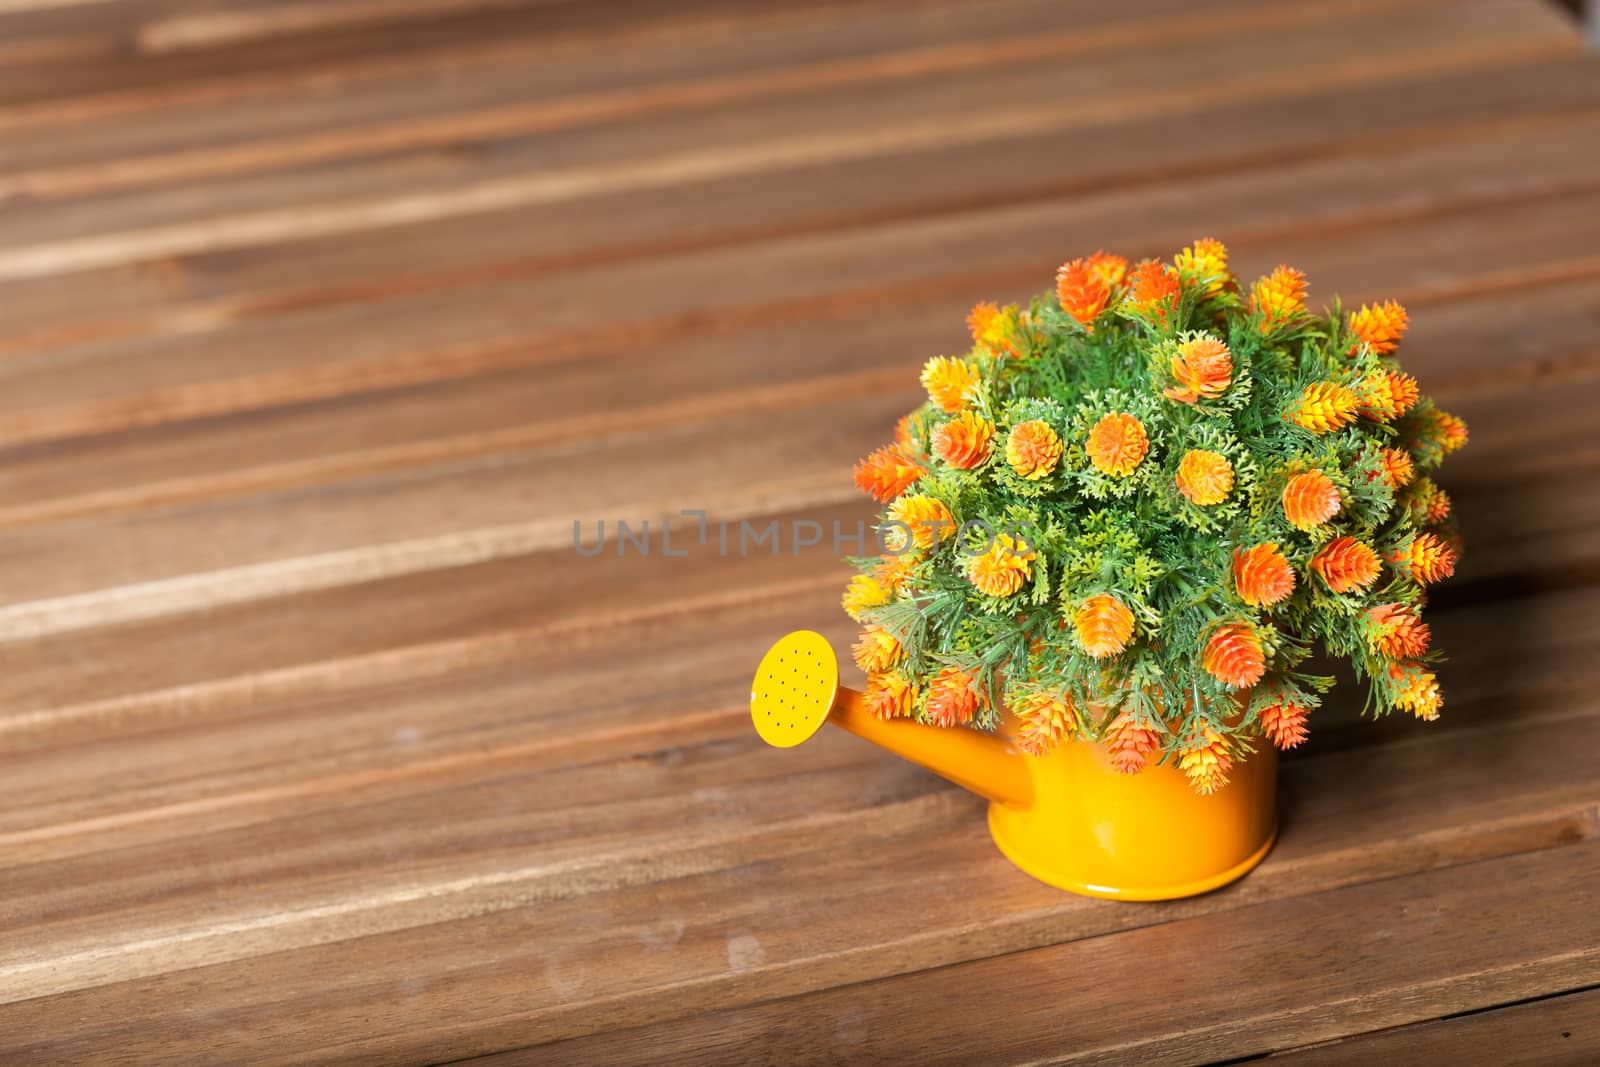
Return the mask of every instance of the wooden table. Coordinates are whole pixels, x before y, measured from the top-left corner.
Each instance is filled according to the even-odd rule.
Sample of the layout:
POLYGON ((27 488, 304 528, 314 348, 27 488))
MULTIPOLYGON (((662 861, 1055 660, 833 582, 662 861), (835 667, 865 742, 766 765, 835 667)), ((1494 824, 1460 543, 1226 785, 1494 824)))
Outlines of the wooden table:
POLYGON ((1292 1063, 1594 1063, 1600 1055, 1600 418, 1600 72, 1569 13, 1536 0, 1341 0, 1329 4, 926 0, 530 2, 495 0, 5 0, 0 28, 0 1063, 758 1062, 1220 1061, 1279 1051, 1292 1063), (1286 260, 1308 271, 1314 301, 1399 298, 1414 317, 1404 355, 1429 392, 1470 420, 1473 444, 1444 469, 1471 552, 1433 607, 1448 700, 1445 721, 1361 723, 1347 686, 1283 769, 1283 837, 1259 871, 1231 889, 1180 903, 1140 906, 1079 899, 1032 882, 993 851, 974 797, 835 730, 796 751, 765 750, 746 719, 748 677, 769 640, 799 626, 848 642, 832 545, 791 553, 791 522, 868 519, 847 471, 916 400, 920 361, 962 346, 968 305, 1045 289, 1058 261, 1099 248, 1158 256, 1207 233, 1225 239, 1247 278, 1286 260), (702 546, 684 519, 664 559, 659 524, 686 508, 784 530, 783 554, 702 546), (652 521, 652 553, 582 557, 571 541, 601 520, 652 521))

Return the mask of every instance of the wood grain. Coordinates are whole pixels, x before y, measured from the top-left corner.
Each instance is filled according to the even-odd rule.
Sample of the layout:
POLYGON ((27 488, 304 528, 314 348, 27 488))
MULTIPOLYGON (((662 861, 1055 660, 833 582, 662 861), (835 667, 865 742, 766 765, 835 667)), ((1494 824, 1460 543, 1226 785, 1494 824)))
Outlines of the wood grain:
POLYGON ((1381 1062, 1417 1062, 1426 1057, 1469 1065, 1484 1064, 1526 1067, 1578 1067, 1591 1061, 1594 1048, 1600 1044, 1600 989, 1548 997, 1526 1003, 1396 1028, 1273 1055, 1267 1060, 1292 1067, 1374 1060, 1381 1062))
POLYGON ((56 1063, 1207 1062, 1267 1054, 1293 1062, 1592 1062, 1600 937, 1589 891, 1599 870, 1600 451, 1590 441, 1600 390, 1599 80, 1570 19, 1538 0, 1346 0, 1320 5, 928 0, 630 0, 602 6, 555 0, 0 0, 0 838, 0 1063, 56 1063), (1449 713, 1440 724, 1366 720, 1349 690, 1316 712, 1310 744, 1284 759, 1280 842, 1248 880, 1200 899, 1133 908, 1054 892, 1014 870, 987 842, 979 800, 840 732, 785 753, 761 747, 745 718, 750 668, 771 638, 802 625, 848 645, 832 530, 872 521, 847 472, 916 400, 919 361, 963 346, 966 307, 1034 292, 1075 249, 1162 255, 1206 232, 1226 240, 1244 277, 1290 261, 1310 274, 1313 303, 1398 298, 1413 312, 1406 364, 1473 432, 1444 475, 1471 550, 1431 607, 1449 713), (672 525, 675 558, 615 551, 615 520, 672 525), (734 524, 732 552, 701 542, 685 507, 734 524), (738 549, 739 521, 785 530, 782 551, 738 549), (575 553, 572 522, 613 529, 601 557, 575 553), (821 523, 822 545, 790 551, 797 521, 821 523))

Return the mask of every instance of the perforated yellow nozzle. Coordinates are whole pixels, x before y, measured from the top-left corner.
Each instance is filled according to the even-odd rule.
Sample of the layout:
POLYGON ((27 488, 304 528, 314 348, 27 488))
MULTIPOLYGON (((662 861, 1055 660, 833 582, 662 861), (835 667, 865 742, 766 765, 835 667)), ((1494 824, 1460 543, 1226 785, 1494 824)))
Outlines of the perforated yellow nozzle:
POLYGON ((759 736, 773 747, 793 747, 805 741, 818 731, 827 720, 838 693, 839 675, 837 659, 828 641, 815 631, 802 630, 787 634, 770 648, 760 663, 752 683, 751 716, 759 736))

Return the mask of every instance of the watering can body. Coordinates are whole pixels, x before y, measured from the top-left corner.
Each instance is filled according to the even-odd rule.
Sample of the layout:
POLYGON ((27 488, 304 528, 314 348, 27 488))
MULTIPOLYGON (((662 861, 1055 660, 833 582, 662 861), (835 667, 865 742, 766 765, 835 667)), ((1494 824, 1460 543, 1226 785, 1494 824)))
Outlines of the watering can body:
POLYGON ((828 721, 925 767, 990 800, 988 826, 997 847, 1016 866, 1047 884, 1085 895, 1132 900, 1174 899, 1209 891, 1240 878, 1264 858, 1276 837, 1276 753, 1265 748, 1235 766, 1230 783, 1210 795, 1198 795, 1175 765, 1152 766, 1134 775, 1117 772, 1102 745, 1068 741, 1035 758, 1016 749, 1004 733, 989 735, 962 728, 943 729, 906 720, 880 720, 867 711, 861 693, 838 685, 838 662, 824 637, 800 630, 778 641, 763 660, 752 688, 752 718, 761 737, 779 748, 799 744, 828 721))

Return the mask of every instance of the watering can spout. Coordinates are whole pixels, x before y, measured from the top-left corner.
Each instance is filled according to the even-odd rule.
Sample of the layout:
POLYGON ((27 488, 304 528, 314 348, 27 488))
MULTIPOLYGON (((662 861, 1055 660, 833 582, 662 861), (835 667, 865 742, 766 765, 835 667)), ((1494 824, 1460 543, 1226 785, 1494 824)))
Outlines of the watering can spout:
POLYGON ((1003 737, 965 729, 945 729, 904 720, 880 720, 868 710, 862 693, 839 685, 838 659, 826 639, 811 630, 791 632, 772 646, 761 662, 752 685, 751 715, 759 736, 774 747, 793 747, 812 737, 827 721, 885 748, 995 802, 1017 808, 1028 808, 1034 800, 1034 786, 1027 759, 1003 737))

